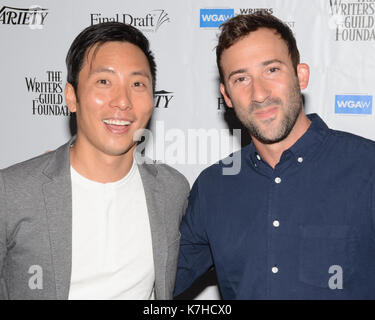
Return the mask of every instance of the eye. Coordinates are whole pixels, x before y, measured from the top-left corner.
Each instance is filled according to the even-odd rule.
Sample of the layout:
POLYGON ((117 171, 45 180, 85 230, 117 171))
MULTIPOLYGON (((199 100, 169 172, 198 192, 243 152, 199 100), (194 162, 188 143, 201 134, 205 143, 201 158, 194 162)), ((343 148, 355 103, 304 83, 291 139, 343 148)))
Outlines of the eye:
POLYGON ((274 73, 278 71, 279 69, 280 71, 280 69, 276 67, 273 67, 269 69, 269 73, 274 73))
POLYGON ((235 82, 242 82, 246 80, 246 77, 240 77, 236 79, 235 82))
POLYGON ((97 82, 98 84, 103 85, 109 85, 109 81, 106 79, 99 79, 97 82))
POLYGON ((243 86, 244 85, 248 85, 250 82, 250 77, 246 76, 237 76, 239 77, 235 78, 233 84, 235 85, 239 85, 243 86))
POLYGON ((136 91, 144 91, 147 87, 147 85, 143 82, 139 81, 135 81, 132 86, 133 86, 136 91))

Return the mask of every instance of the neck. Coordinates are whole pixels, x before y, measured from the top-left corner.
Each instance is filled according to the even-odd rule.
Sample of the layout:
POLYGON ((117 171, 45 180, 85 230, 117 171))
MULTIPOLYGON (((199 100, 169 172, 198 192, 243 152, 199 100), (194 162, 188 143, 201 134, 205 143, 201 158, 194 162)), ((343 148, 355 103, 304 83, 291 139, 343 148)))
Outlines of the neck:
POLYGON ((114 182, 123 178, 131 169, 133 162, 133 156, 136 145, 122 155, 114 156, 102 153, 90 146, 87 146, 80 143, 79 137, 78 136, 76 142, 70 151, 70 162, 72 167, 81 175, 90 180, 102 183, 114 182))
POLYGON ((266 162, 273 168, 279 163, 282 153, 286 150, 293 146, 304 134, 308 129, 311 123, 311 122, 303 111, 302 111, 298 117, 296 122, 293 128, 288 137, 281 141, 277 143, 271 144, 264 144, 252 136, 252 139, 255 146, 259 153, 266 162))

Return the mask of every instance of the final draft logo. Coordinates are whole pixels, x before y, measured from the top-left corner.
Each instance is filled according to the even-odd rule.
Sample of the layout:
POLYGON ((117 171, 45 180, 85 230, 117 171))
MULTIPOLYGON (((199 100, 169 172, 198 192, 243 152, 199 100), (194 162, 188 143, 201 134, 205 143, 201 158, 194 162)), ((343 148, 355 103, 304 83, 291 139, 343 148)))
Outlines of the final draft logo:
POLYGON ((0 10, 0 24, 7 25, 24 25, 28 26, 32 29, 42 29, 46 18, 48 14, 48 9, 45 9, 38 6, 32 6, 29 8, 18 8, 3 6, 0 10))
POLYGON ((375 41, 375 20, 374 16, 375 12, 375 0, 369 0, 345 1, 341 0, 328 0, 330 13, 331 16, 329 24, 332 29, 335 29, 335 41, 375 41))
POLYGON ((47 77, 46 81, 38 81, 36 77, 25 77, 26 85, 28 92, 36 93, 32 102, 32 114, 42 116, 69 116, 70 113, 66 105, 64 105, 63 93, 62 76, 62 71, 46 71, 47 77))
POLYGON ((168 14, 165 10, 161 9, 154 9, 143 15, 136 15, 128 13, 117 13, 110 17, 104 16, 100 13, 94 13, 90 14, 91 25, 93 25, 105 22, 120 22, 131 25, 143 31, 152 32, 156 32, 161 26, 170 21, 168 14))

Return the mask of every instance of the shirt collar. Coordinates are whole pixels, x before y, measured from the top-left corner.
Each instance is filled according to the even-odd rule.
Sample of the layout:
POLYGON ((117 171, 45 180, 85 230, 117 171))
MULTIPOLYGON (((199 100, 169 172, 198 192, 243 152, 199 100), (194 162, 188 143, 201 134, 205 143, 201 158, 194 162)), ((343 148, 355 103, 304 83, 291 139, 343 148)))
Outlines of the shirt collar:
MULTIPOLYGON (((310 114, 306 116, 312 121, 308 129, 302 137, 289 149, 284 151, 282 156, 280 162, 282 161, 284 155, 291 153, 296 159, 308 157, 310 154, 315 152, 316 148, 322 143, 325 138, 327 134, 329 129, 325 122, 316 114, 310 114)), ((253 142, 251 142, 248 148, 249 152, 245 152, 246 155, 249 156, 253 165, 257 166, 257 163, 262 159, 255 147, 253 142)))

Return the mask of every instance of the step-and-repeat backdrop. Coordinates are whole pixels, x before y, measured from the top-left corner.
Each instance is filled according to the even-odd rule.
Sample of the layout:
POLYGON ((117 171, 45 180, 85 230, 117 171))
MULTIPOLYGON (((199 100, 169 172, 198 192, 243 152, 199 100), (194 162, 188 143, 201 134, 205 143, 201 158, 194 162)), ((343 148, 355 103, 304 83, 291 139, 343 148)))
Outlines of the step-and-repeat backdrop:
MULTIPOLYGON (((288 24, 296 36, 302 60, 310 65, 311 75, 309 87, 304 92, 306 113, 317 113, 333 128, 347 131, 375 140, 373 101, 375 89, 375 1, 366 0, 251 0, 197 0, 191 1, 157 0, 124 1, 120 0, 68 0, 60 1, 32 0, 12 1, 0 0, 0 91, 0 110, 2 117, 0 128, 0 169, 58 147, 67 141, 74 130, 74 124, 65 103, 63 91, 66 81, 65 56, 72 41, 81 30, 90 25, 106 21, 119 21, 138 27, 150 40, 158 68, 154 113, 150 125, 151 134, 146 146, 146 152, 151 158, 165 162, 180 170, 192 184, 201 170, 247 143, 246 134, 238 130, 239 126, 232 112, 228 111, 220 94, 215 57, 215 47, 217 43, 218 26, 227 19, 238 14, 247 14, 262 10, 274 14, 288 24)), ((198 283, 190 295, 198 299, 217 299, 220 295, 210 275, 198 283)))

